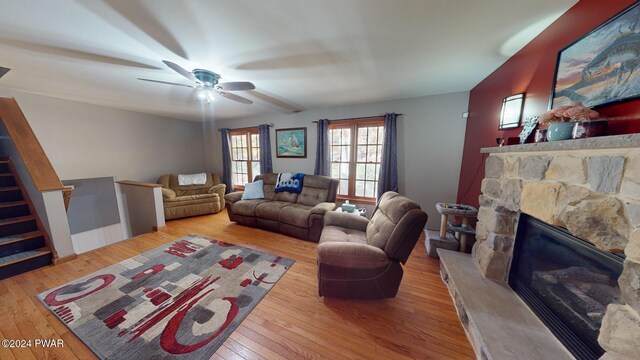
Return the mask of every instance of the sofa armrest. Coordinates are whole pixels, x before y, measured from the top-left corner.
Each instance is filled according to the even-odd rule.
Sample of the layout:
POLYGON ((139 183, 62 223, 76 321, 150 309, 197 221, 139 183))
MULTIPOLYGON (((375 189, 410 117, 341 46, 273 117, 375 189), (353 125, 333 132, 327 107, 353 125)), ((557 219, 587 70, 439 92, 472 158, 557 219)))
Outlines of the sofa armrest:
POLYGON ((360 231, 366 231, 367 225, 369 224, 369 220, 367 218, 360 216, 355 216, 351 214, 339 212, 331 211, 325 214, 324 221, 325 226, 331 225, 360 231))
POLYGON ((225 191, 226 189, 226 185, 224 184, 219 184, 215 185, 210 188, 209 187, 208 193, 219 193, 217 192, 221 190, 225 191))
POLYGON ((338 241, 334 242, 325 242, 317 246, 317 259, 318 263, 343 268, 353 268, 364 269, 379 268, 388 265, 390 261, 384 251, 376 247, 370 245, 359 243, 341 242, 338 241))
POLYGON ((213 193, 218 194, 220 201, 220 207, 221 209, 225 207, 225 199, 226 185, 224 184, 219 184, 212 186, 208 191, 208 193, 213 194, 213 193))
POLYGON ((328 212, 332 211, 335 207, 335 203, 323 202, 316 205, 312 208, 310 209, 310 213, 313 214, 323 215, 327 212, 328 212))
POLYGON ((224 199, 232 204, 240 200, 241 200, 243 193, 242 191, 235 191, 237 192, 232 192, 225 195, 224 194, 224 199))
POLYGON ((176 197, 176 194, 174 190, 167 188, 162 187, 164 188, 161 189, 162 193, 163 199, 171 199, 176 197))

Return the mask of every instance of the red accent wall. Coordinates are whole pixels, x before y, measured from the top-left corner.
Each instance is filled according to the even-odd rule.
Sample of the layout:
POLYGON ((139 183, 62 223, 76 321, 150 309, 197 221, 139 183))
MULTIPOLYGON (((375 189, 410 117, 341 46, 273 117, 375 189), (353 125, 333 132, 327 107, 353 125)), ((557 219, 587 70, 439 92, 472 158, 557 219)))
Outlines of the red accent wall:
MULTIPOLYGON (((502 100, 506 96, 526 92, 523 119, 541 114, 547 111, 555 70, 557 55, 560 50, 597 27, 633 3, 633 0, 581 0, 521 50, 470 91, 469 110, 458 191, 457 202, 477 206, 480 193, 480 185, 484 175, 483 155, 479 153, 481 148, 496 146, 496 137, 516 137, 522 128, 501 131, 497 129, 502 100)), ((602 116, 609 118, 609 134, 616 134, 640 132, 640 115, 640 100, 628 102, 598 109, 602 116)))

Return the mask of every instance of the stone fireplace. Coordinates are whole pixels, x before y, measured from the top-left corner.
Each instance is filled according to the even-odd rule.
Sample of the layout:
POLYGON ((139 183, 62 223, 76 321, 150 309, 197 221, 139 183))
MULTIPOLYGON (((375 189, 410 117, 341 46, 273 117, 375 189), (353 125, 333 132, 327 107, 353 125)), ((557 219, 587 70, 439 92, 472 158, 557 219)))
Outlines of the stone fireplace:
MULTIPOLYGON (((545 223, 565 229, 572 235, 588 242, 604 252, 626 256, 618 282, 621 300, 608 306, 602 319, 597 340, 606 353, 602 358, 611 359, 637 358, 640 344, 640 134, 567 141, 520 145, 481 149, 486 154, 485 175, 482 184, 477 227, 477 240, 472 253, 473 262, 484 278, 506 287, 514 252, 514 247, 520 214, 526 214, 545 223)), ((462 279, 452 279, 454 270, 453 257, 449 256, 443 262, 443 276, 456 303, 460 317, 479 358, 493 358, 487 351, 486 336, 474 321, 467 303, 474 302, 476 307, 482 307, 477 300, 463 299, 462 279)), ((502 306, 498 303, 486 306, 502 306)), ((492 302, 490 295, 486 301, 492 302)))

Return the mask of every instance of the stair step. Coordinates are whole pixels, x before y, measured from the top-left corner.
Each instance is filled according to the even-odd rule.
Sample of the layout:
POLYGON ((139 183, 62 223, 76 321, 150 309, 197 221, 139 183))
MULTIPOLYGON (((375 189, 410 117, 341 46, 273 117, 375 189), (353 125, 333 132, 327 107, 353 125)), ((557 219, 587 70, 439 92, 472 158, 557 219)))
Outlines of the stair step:
POLYGON ((35 216, 31 215, 26 215, 28 216, 24 216, 16 217, 12 218, 0 219, 0 227, 8 225, 13 224, 30 221, 35 220, 35 216))
POLYGON ((32 231, 24 233, 20 233, 16 235, 10 235, 0 238, 0 258, 10 256, 16 254, 41 248, 46 246, 43 233, 39 231, 32 231))
POLYGON ((38 231, 33 231, 31 232, 30 232, 14 235, 7 236, 0 238, 0 246, 2 246, 17 242, 23 241, 38 237, 43 235, 42 232, 38 231))
POLYGON ((39 221, 37 215, 31 212, 29 194, 23 190, 23 186, 10 158, 0 158, 0 280, 4 279, 52 264, 53 254, 47 244, 48 240, 45 231, 39 227, 39 221))
POLYGON ((23 194, 19 186, 3 187, 0 184, 0 203, 12 202, 26 200, 26 198, 23 194))
POLYGON ((3 202, 0 202, 0 209, 3 208, 15 207, 16 206, 28 205, 28 202, 23 200, 19 201, 3 202))
POLYGON ((16 186, 13 186, 9 187, 0 187, 0 192, 11 191, 17 191, 21 190, 20 187, 16 186))
POLYGON ((31 250, 3 257, 0 258, 0 280, 4 279, 37 269, 46 266, 51 265, 52 261, 52 252, 45 247, 35 250, 31 250))
POLYGON ((41 248, 39 249, 22 252, 17 254, 9 255, 11 256, 0 257, 0 269, 10 265, 28 260, 34 258, 49 254, 52 252, 46 248, 41 248))
POLYGON ((14 174, 1 173, 3 174, 0 174, 0 187, 17 187, 16 177, 12 175, 14 174))
POLYGON ((17 201, 0 202, 0 221, 3 219, 21 217, 30 215, 31 213, 28 202, 24 200, 19 200, 17 201))

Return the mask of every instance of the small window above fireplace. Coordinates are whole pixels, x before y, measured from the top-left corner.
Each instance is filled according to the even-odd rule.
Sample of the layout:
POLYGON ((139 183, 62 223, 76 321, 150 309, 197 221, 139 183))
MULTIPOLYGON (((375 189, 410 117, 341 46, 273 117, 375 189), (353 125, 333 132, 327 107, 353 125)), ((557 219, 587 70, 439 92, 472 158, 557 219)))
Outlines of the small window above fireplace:
POLYGON ((598 359, 604 352, 597 341, 602 319, 609 303, 622 303, 617 281, 623 269, 623 257, 605 252, 587 242, 572 235, 563 229, 549 225, 525 214, 521 214, 516 237, 513 260, 509 277, 509 284, 577 359, 598 359))

